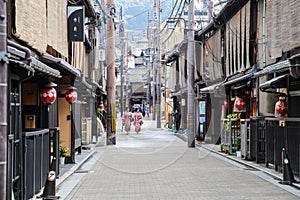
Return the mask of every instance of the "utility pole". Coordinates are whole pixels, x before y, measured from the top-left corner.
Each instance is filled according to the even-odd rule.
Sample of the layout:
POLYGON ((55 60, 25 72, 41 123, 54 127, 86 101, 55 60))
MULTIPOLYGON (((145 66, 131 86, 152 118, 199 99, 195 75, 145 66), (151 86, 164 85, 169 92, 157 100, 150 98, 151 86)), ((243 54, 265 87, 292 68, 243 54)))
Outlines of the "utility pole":
POLYGON ((152 105, 153 109, 152 116, 152 120, 155 120, 156 116, 156 82, 157 77, 156 76, 157 63, 156 60, 156 49, 157 29, 156 31, 157 23, 157 14, 156 16, 157 8, 157 0, 154 0, 154 28, 155 26, 154 33, 154 40, 152 44, 153 54, 153 60, 152 75, 153 81, 152 79, 153 84, 151 88, 152 90, 152 96, 153 100, 152 105))
POLYGON ((161 64, 160 59, 161 61, 160 54, 160 15, 161 11, 160 0, 157 0, 158 3, 157 8, 157 29, 156 27, 157 35, 157 44, 156 42, 157 48, 156 60, 157 76, 157 99, 156 103, 157 119, 157 128, 161 128, 161 90, 161 64))
POLYGON ((126 107, 129 107, 129 90, 128 83, 129 85, 128 81, 129 77, 128 79, 128 39, 126 36, 125 49, 125 57, 126 55, 125 62, 125 66, 126 70, 125 74, 126 74, 125 80, 126 86, 125 84, 126 96, 126 107))
POLYGON ((121 63, 120 67, 121 83, 121 92, 120 90, 121 96, 121 108, 120 106, 121 112, 121 116, 123 116, 124 106, 124 73, 125 64, 124 59, 125 48, 124 41, 124 26, 122 18, 122 6, 120 9, 120 23, 119 32, 119 36, 121 43, 121 63))
POLYGON ((194 84, 194 34, 194 0, 189 0, 188 11, 188 32, 187 61, 188 91, 188 111, 187 115, 188 125, 188 147, 195 147, 195 105, 194 84))
POLYGON ((7 51, 7 35, 6 2, 5 0, 0 0, 0 56, 0 110, 1 115, 0 118, 0 136, 1 140, 0 151, 1 154, 0 159, 0 175, 1 179, 0 184, 0 199, 6 199, 6 182, 7 176, 6 172, 7 168, 7 116, 7 65, 8 58, 7 51))
POLYGON ((116 143, 116 108, 115 85, 115 54, 114 56, 115 48, 115 40, 114 36, 115 32, 115 26, 114 21, 115 13, 114 0, 106 0, 106 12, 108 16, 107 18, 106 25, 106 48, 107 76, 107 103, 108 107, 107 114, 107 145, 115 145, 116 143))
MULTIPOLYGON (((150 67, 151 51, 151 34, 150 17, 150 13, 148 10, 148 20, 147 33, 148 47, 149 53, 147 61, 147 83, 148 87, 147 88, 147 106, 149 102, 149 106, 150 104, 150 90, 151 86, 150 79, 150 67)), ((151 110, 147 110, 148 114, 150 111, 151 110)), ((146 108, 149 109, 150 109, 150 107, 146 108)))

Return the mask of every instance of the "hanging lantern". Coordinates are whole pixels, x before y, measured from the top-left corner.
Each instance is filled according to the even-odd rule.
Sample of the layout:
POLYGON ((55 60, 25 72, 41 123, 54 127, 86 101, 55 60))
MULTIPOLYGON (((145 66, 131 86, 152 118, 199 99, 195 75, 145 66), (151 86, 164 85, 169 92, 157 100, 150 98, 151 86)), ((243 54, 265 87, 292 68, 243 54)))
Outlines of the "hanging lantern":
POLYGON ((41 100, 43 103, 51 105, 52 104, 55 102, 57 96, 56 91, 53 87, 57 86, 57 85, 51 82, 44 86, 46 87, 42 89, 40 93, 40 96, 41 100))
POLYGON ((100 104, 98 106, 98 112, 99 112, 103 111, 104 107, 104 105, 101 101, 100 104))
POLYGON ((97 106, 102 110, 104 107, 103 103, 101 103, 97 106))
POLYGON ((225 99, 223 105, 224 103, 224 108, 227 109, 228 107, 228 99, 225 99))
POLYGON ((67 102, 72 103, 76 101, 77 99, 77 95, 76 88, 72 86, 71 86, 67 88, 67 92, 65 94, 65 98, 67 102))
POLYGON ((238 110, 244 110, 246 106, 246 102, 245 99, 241 98, 237 97, 239 98, 236 98, 234 105, 238 110))
POLYGON ((275 107, 275 116, 284 116, 287 112, 287 102, 283 100, 280 100, 276 102, 275 107))

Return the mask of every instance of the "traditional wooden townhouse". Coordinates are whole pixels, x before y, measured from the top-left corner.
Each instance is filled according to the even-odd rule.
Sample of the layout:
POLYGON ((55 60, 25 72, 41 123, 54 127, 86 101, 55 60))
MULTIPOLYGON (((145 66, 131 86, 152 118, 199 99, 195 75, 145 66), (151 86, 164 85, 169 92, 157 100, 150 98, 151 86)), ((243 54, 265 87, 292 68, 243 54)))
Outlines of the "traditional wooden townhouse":
POLYGON ((247 0, 243 1, 229 1, 221 11, 207 27, 199 31, 197 40, 204 42, 203 68, 201 74, 208 87, 200 88, 200 96, 206 104, 205 117, 202 121, 206 121, 208 126, 206 131, 207 135, 211 126, 218 127, 218 119, 221 124, 219 133, 222 149, 231 154, 241 151, 242 158, 264 163, 269 167, 283 171, 283 155, 289 155, 289 163, 293 174, 299 176, 299 136, 297 132, 299 128, 299 110, 295 104, 298 100, 299 64, 299 28, 294 24, 299 22, 299 16, 295 13, 299 12, 299 1, 288 1, 288 2, 260 0, 260 1, 247 0), (224 101, 220 98, 209 106, 209 102, 213 102, 212 98, 217 99, 224 93, 224 101), (215 119, 215 112, 219 113, 215 119))
POLYGON ((287 153, 292 174, 299 177, 300 173, 300 157, 299 155, 300 141, 299 133, 299 106, 296 105, 299 101, 299 72, 300 50, 299 38, 300 38, 298 22, 300 22, 299 11, 300 2, 295 0, 284 2, 280 1, 260 0, 258 13, 260 17, 259 29, 258 52, 261 59, 259 65, 259 71, 254 73, 258 89, 258 99, 257 118, 254 117, 250 132, 253 137, 261 140, 258 144, 259 148, 252 147, 252 152, 251 157, 255 158, 257 162, 261 161, 265 162, 267 167, 275 168, 275 170, 283 171, 284 159, 283 155, 287 153), (259 152, 263 153, 260 156, 259 152))
MULTIPOLYGON (((186 56, 187 42, 186 37, 185 22, 183 18, 176 16, 172 16, 163 23, 162 27, 168 27, 168 29, 164 29, 162 36, 162 63, 164 71, 165 77, 164 83, 165 88, 163 96, 165 97, 165 105, 167 124, 171 128, 173 123, 172 118, 172 114, 177 110, 181 112, 182 116, 186 116, 187 112, 187 79, 186 56)), ((186 128, 187 122, 186 117, 182 117, 181 128, 186 128)))
POLYGON ((256 85, 252 83, 251 78, 256 69, 254 43, 249 41, 255 41, 256 37, 255 31, 256 15, 254 2, 245 0, 247 1, 228 2, 210 24, 197 34, 197 40, 204 42, 204 50, 202 76, 208 86, 200 89, 201 97, 206 108, 199 120, 203 125, 204 134, 211 135, 212 142, 216 143, 220 141, 220 133, 224 132, 225 128, 224 124, 219 122, 229 114, 236 112, 243 118, 248 118, 252 115, 251 110, 255 109, 255 106, 251 104, 251 92, 256 85), (236 103, 243 100, 243 108, 237 110, 236 103))
POLYGON ((72 42, 70 45, 72 55, 69 56, 71 60, 71 64, 77 68, 81 68, 81 74, 75 81, 74 85, 78 93, 78 108, 81 114, 76 116, 75 137, 75 148, 81 146, 81 143, 85 144, 89 144, 97 141, 99 134, 99 126, 98 113, 97 109, 100 103, 105 101, 106 97, 105 89, 105 80, 102 80, 104 69, 100 67, 100 34, 101 22, 100 13, 96 12, 95 8, 91 1, 82 1, 76 4, 76 6, 85 6, 85 11, 84 42, 72 42))
POLYGON ((59 174, 59 146, 63 145, 68 149, 66 162, 75 162, 75 153, 80 153, 82 142, 82 119, 90 118, 90 135, 97 134, 97 116, 96 111, 98 97, 105 94, 99 82, 100 76, 95 73, 100 73, 99 64, 94 59, 99 52, 97 43, 99 19, 89 0, 82 1, 76 6, 82 6, 86 14, 85 23, 85 42, 68 42, 67 21, 68 17, 67 12, 68 1, 29 1, 9 0, 7 4, 7 50, 9 54, 8 75, 8 123, 7 188, 7 199, 28 199, 41 190, 45 184, 50 165, 56 157, 56 173, 59 174), (80 61, 76 62, 79 57, 80 61))

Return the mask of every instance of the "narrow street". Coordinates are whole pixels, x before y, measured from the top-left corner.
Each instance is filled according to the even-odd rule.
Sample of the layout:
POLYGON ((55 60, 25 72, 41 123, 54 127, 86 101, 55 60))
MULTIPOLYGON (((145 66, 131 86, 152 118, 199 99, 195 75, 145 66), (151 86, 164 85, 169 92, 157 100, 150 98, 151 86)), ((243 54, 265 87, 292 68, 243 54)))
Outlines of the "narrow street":
POLYGON ((107 146, 99 145, 95 148, 96 152, 84 165, 58 187, 58 195, 63 199, 137 199, 299 199, 300 195, 299 190, 290 186, 282 185, 278 184, 278 181, 262 172, 252 169, 210 152, 201 147, 193 148, 187 148, 187 144, 181 139, 175 136, 170 130, 164 129, 157 130, 155 121, 146 120, 139 135, 132 133, 128 135, 119 131, 116 145, 107 146))

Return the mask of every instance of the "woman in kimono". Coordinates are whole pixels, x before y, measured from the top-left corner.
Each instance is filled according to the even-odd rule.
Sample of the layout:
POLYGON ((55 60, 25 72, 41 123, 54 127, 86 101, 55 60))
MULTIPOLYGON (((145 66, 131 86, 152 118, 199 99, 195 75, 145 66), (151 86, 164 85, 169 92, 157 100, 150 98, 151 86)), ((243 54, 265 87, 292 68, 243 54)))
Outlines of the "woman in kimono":
POLYGON ((125 127, 125 131, 127 135, 130 131, 131 129, 131 122, 132 114, 129 110, 129 108, 126 108, 126 110, 123 115, 122 120, 123 118, 123 123, 125 127))
POLYGON ((135 132, 138 134, 141 130, 141 125, 143 121, 142 120, 143 116, 142 118, 142 112, 141 114, 140 109, 136 109, 138 110, 134 113, 134 120, 135 132))

